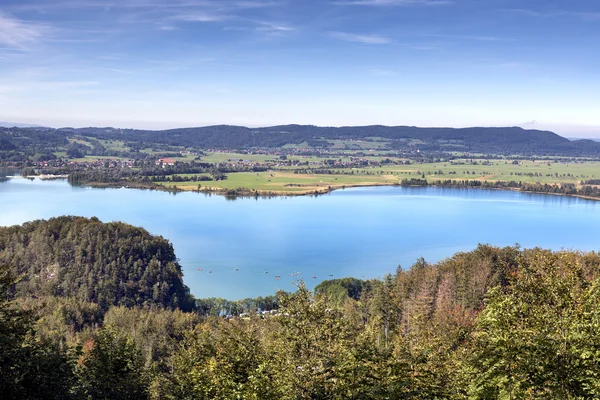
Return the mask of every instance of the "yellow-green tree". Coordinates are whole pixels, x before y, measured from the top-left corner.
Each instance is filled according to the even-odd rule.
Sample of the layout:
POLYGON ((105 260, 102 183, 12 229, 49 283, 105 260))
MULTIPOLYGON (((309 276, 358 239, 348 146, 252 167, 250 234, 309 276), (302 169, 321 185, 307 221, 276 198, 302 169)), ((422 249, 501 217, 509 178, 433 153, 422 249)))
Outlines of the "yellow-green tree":
POLYGON ((471 366, 472 380, 471 393, 473 398, 524 399, 560 399, 597 398, 600 394, 600 307, 600 281, 585 275, 579 254, 572 253, 554 253, 537 250, 525 254, 509 278, 510 286, 493 288, 487 295, 486 306, 480 315, 474 335, 475 351, 471 366))

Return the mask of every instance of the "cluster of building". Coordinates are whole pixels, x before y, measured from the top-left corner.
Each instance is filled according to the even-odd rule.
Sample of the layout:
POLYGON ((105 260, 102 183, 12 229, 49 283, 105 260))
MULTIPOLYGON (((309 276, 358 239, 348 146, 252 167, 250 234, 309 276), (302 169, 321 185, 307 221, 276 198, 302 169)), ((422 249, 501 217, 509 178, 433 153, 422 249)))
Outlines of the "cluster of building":
POLYGON ((83 162, 66 161, 62 160, 40 161, 35 165, 39 168, 62 168, 74 166, 80 167, 99 168, 131 168, 135 165, 133 160, 116 159, 96 159, 92 160, 83 162))

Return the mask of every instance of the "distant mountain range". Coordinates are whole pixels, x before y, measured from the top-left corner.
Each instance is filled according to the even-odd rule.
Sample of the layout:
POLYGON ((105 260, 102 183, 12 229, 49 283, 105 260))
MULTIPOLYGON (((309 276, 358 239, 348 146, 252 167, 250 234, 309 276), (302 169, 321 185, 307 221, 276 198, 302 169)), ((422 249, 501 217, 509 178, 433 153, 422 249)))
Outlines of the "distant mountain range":
MULTIPOLYGON (((26 148, 39 153, 43 148, 57 148, 68 144, 66 137, 78 135, 96 139, 125 141, 130 149, 138 149, 154 145, 182 146, 190 148, 217 149, 271 148, 303 144, 316 148, 332 148, 335 140, 343 140, 352 147, 350 141, 386 141, 383 150, 407 152, 464 152, 507 155, 523 155, 587 156, 600 157, 600 143, 589 139, 571 140, 550 131, 528 130, 518 127, 426 128, 407 126, 385 126, 379 125, 367 126, 323 127, 308 125, 286 125, 258 128, 224 125, 171 129, 157 131, 114 128, 110 127, 66 128, 0 128, 0 150, 16 150, 26 148)), ((98 141, 97 148, 102 147, 98 141)))
POLYGON ((572 137, 568 137, 568 139, 572 141, 583 140, 591 140, 596 142, 600 142, 600 138, 586 138, 572 137))
POLYGON ((43 126, 34 124, 19 123, 9 122, 4 122, 0 121, 0 127, 4 127, 11 128, 9 127, 28 128, 40 128, 43 126))
POLYGON ((316 147, 326 147, 331 144, 330 140, 369 140, 373 138, 381 138, 389 141, 388 148, 392 150, 399 149, 413 149, 423 151, 463 151, 493 154, 554 155, 579 156, 588 155, 600 156, 600 143, 587 139, 573 141, 549 131, 535 130, 528 130, 518 127, 431 128, 423 128, 408 126, 387 126, 377 125, 369 126, 323 127, 308 125, 287 125, 257 128, 250 128, 241 126, 217 125, 203 127, 174 129, 157 131, 108 128, 64 128, 57 131, 104 139, 118 139, 133 142, 158 143, 178 146, 212 148, 280 147, 289 144, 311 143, 316 147))

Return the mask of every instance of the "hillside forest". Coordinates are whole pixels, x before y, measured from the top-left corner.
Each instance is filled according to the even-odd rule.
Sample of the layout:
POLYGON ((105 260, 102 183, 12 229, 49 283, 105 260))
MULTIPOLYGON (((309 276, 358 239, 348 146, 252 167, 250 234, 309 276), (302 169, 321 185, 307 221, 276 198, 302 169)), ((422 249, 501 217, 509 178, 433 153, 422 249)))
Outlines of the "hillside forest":
POLYGON ((0 398, 9 399, 584 399, 600 397, 600 254, 590 253, 482 245, 431 265, 422 259, 381 279, 361 280, 350 278, 324 281, 311 293, 300 280, 294 293, 280 292, 263 299, 234 302, 238 309, 227 319, 218 312, 224 304, 217 299, 195 299, 184 284, 181 269, 169 241, 123 223, 103 223, 95 218, 63 217, 0 229, 0 398))

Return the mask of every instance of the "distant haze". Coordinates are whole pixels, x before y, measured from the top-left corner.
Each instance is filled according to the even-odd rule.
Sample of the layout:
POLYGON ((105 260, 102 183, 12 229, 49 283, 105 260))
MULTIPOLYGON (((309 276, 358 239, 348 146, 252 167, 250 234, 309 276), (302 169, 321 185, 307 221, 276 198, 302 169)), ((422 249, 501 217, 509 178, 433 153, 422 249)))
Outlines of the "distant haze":
POLYGON ((0 121, 0 127, 18 127, 22 128, 35 127, 41 127, 41 125, 24 123, 4 122, 0 121))

